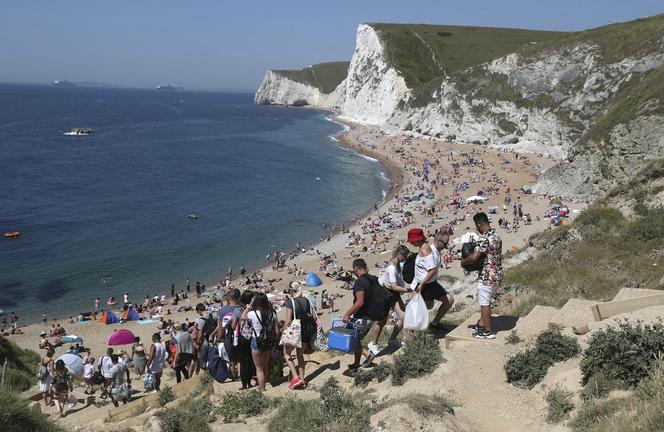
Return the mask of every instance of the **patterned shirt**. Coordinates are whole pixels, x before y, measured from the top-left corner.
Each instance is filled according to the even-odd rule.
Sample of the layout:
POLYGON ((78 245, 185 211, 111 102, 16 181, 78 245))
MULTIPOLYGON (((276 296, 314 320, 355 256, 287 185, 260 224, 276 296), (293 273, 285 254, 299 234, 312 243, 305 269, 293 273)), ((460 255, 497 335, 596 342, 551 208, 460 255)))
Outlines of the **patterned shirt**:
POLYGON ((480 236, 475 248, 475 251, 479 252, 485 256, 484 266, 479 273, 478 280, 482 284, 494 286, 500 284, 503 278, 502 259, 501 260, 502 248, 502 240, 492 227, 486 234, 480 236))

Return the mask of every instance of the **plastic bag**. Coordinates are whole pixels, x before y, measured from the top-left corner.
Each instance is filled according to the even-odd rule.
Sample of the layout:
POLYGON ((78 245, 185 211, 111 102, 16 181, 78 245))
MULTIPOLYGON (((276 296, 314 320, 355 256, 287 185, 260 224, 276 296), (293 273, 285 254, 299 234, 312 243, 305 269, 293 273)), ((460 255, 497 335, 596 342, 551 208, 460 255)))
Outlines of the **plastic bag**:
POLYGON ((429 319, 429 313, 425 302, 419 292, 406 306, 403 329, 422 331, 428 329, 429 319))

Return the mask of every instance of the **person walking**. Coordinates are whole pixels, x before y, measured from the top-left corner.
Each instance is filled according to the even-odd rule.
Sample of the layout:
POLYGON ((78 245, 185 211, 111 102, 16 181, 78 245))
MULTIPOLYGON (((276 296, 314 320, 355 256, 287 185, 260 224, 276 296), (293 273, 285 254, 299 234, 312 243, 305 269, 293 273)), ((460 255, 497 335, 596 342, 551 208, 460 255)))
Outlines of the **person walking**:
POLYGON ((146 364, 148 372, 154 376, 154 387, 155 391, 159 391, 165 360, 165 346, 161 341, 160 332, 155 332, 152 337, 152 343, 146 364))
POLYGON ((147 361, 146 360, 146 355, 144 346, 139 337, 135 337, 135 341, 132 347, 132 360, 134 369, 136 373, 139 377, 145 373, 147 361))
POLYGON ((266 383, 269 377, 269 364, 272 350, 276 344, 277 334, 277 316, 272 306, 267 297, 264 293, 256 293, 247 309, 241 315, 241 320, 247 320, 251 323, 253 334, 251 341, 252 358, 256 368, 256 373, 258 381, 258 386, 261 391, 266 391, 266 383))
POLYGON ((437 281, 439 271, 441 264, 440 251, 445 249, 449 242, 449 234, 443 231, 439 231, 434 237, 432 244, 427 243, 427 239, 424 234, 422 228, 413 228, 408 231, 408 242, 419 248, 418 255, 415 260, 415 276, 411 285, 411 289, 421 294, 430 309, 436 299, 442 303, 429 327, 434 330, 441 330, 441 326, 440 321, 444 315, 452 306, 454 302, 453 296, 441 285, 437 281))
POLYGON ((251 341, 253 334, 253 329, 250 322, 241 320, 242 315, 251 303, 254 296, 254 292, 246 289, 242 294, 239 301, 239 307, 235 312, 234 319, 240 327, 238 338, 237 355, 238 353, 238 361, 240 368, 240 377, 242 384, 241 390, 245 390, 252 387, 251 383, 252 377, 256 375, 256 370, 252 356, 251 341))
POLYGON ((502 240, 496 232, 490 225, 490 221, 486 213, 480 212, 474 215, 473 219, 480 236, 473 252, 460 262, 462 266, 471 265, 484 257, 484 262, 482 268, 479 272, 476 286, 478 303, 481 309, 481 316, 477 324, 468 326, 476 332, 472 335, 479 339, 495 339, 496 335, 493 329, 491 319, 491 299, 495 290, 499 287, 504 275, 502 265, 502 240))
POLYGON ((285 344, 283 345, 283 353, 288 367, 292 376, 289 386, 290 389, 295 389, 306 388, 308 384, 305 380, 305 368, 304 349, 309 349, 311 340, 314 335, 316 330, 315 317, 315 308, 307 297, 303 296, 298 283, 294 282, 289 285, 288 292, 289 296, 284 305, 286 312, 284 328, 288 328, 292 323, 294 319, 300 320, 301 347, 285 344), (297 358, 297 366, 294 361, 293 352, 294 350, 297 358))
POLYGON ((113 354, 113 348, 109 347, 105 356, 102 356, 99 361, 99 365, 98 366, 103 378, 102 386, 101 390, 102 390, 101 398, 105 398, 108 397, 108 390, 111 384, 112 376, 110 369, 112 365, 111 357, 113 354))
MULTIPOLYGON (((376 277, 368 273, 367 264, 363 259, 358 258, 354 260, 352 264, 353 270, 357 278, 353 286, 353 304, 347 311, 342 318, 343 322, 349 324, 356 330, 358 342, 354 351, 354 363, 348 366, 349 372, 354 373, 360 366, 360 362, 363 355, 367 358, 361 367, 369 367, 374 357, 373 353, 367 349, 362 348, 361 340, 368 334, 374 324, 374 320, 370 318, 369 312, 372 299, 372 292, 374 285, 379 285, 376 277)), ((387 314, 387 309, 384 317, 383 320, 386 320, 387 314)))
POLYGON ((237 346, 238 341, 235 335, 239 316, 241 316, 238 303, 241 296, 239 289, 234 288, 229 290, 224 298, 227 303, 219 309, 216 327, 215 329, 216 339, 218 343, 223 343, 230 364, 229 371, 232 379, 236 380, 238 375, 237 370, 238 353, 237 346))
POLYGON ((60 359, 55 362, 55 366, 52 375, 52 380, 51 382, 55 397, 54 397, 56 406, 59 412, 61 417, 65 417, 65 408, 69 398, 69 392, 73 391, 73 382, 63 360, 60 359))
POLYGON ((119 406, 118 402, 122 402, 124 406, 131 397, 131 388, 128 386, 131 384, 131 380, 129 370, 125 364, 121 362, 117 354, 111 355, 112 365, 110 371, 112 375, 111 393, 111 400, 115 408, 119 406), (125 374, 126 376, 126 386, 125 383, 125 374))
POLYGON ((180 330, 175 336, 175 346, 176 350, 175 352, 174 367, 176 375, 176 382, 180 383, 182 379, 183 375, 185 379, 189 379, 189 372, 188 370, 194 356, 194 347, 192 337, 188 331, 188 327, 186 323, 182 323, 180 330))
POLYGON ((42 395, 42 398, 46 406, 47 406, 53 403, 51 396, 51 380, 54 367, 54 362, 53 360, 54 352, 53 348, 48 348, 44 356, 41 358, 39 368, 37 374, 40 391, 42 395))
POLYGON ((84 371, 83 376, 86 387, 84 393, 88 395, 93 395, 95 392, 94 388, 95 384, 94 382, 95 362, 95 358, 91 356, 87 358, 84 367, 84 371))

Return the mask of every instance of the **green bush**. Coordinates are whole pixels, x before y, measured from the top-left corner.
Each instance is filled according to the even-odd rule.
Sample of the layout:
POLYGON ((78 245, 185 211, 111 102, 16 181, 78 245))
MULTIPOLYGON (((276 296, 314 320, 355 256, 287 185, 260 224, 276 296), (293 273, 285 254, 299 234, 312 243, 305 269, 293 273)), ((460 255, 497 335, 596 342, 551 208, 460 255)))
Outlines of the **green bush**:
POLYGON ((592 399, 583 403, 573 419, 569 424, 574 432, 588 432, 602 430, 601 423, 606 419, 625 409, 628 402, 629 398, 618 398, 614 399, 600 400, 592 399), (598 424, 601 427, 597 428, 598 424))
POLYGON ((268 426, 268 431, 273 432, 344 432, 350 430, 357 432, 367 432, 371 431, 370 416, 373 411, 372 407, 358 394, 344 391, 335 378, 331 377, 323 385, 320 390, 320 399, 303 400, 298 398, 291 397, 282 402, 275 414, 271 416, 268 426))
POLYGON ((523 340, 518 334, 516 330, 512 330, 508 336, 506 338, 505 343, 509 345, 515 345, 520 343, 524 341, 523 340))
POLYGON ((174 400, 175 400, 175 395, 171 387, 170 386, 166 386, 160 390, 159 393, 158 398, 158 402, 161 407, 163 407, 174 400))
POLYGON ((588 347, 585 351, 581 361, 582 381, 585 386, 595 374, 602 373, 608 378, 619 380, 629 386, 636 386, 640 381, 648 376, 651 370, 657 354, 664 351, 664 326, 661 321, 651 325, 639 323, 633 325, 626 321, 618 322, 618 327, 609 327, 593 334, 588 341, 588 347))
POLYGON ((406 403, 413 411, 425 417, 440 416, 447 414, 454 415, 454 408, 458 405, 448 397, 444 395, 436 393, 432 394, 411 394, 396 401, 406 403))
POLYGON ((182 402, 179 406, 171 408, 165 408, 157 414, 161 420, 163 432, 204 432, 209 431, 209 424, 216 418, 212 415, 213 407, 209 399, 205 398, 193 398, 189 397, 182 402))
POLYGON ((11 390, 22 391, 28 390, 37 383, 36 373, 40 358, 39 354, 33 351, 23 349, 11 341, 4 337, 0 336, 0 365, 4 364, 6 359, 8 366, 5 381, 7 388, 11 390))
POLYGON ((0 424, 3 432, 23 432, 27 431, 36 432, 61 432, 62 430, 47 417, 30 409, 26 400, 15 393, 6 391, 0 394, 0 424))
POLYGON ((260 415, 267 411, 272 405, 270 400, 261 392, 255 389, 253 390, 238 392, 229 392, 224 395, 220 403, 216 408, 216 412, 224 417, 224 422, 235 422, 247 417, 260 415))
POLYGON ((373 381, 382 382, 386 380, 392 373, 393 368, 391 364, 387 362, 382 362, 369 369, 358 369, 354 377, 354 385, 360 387, 366 387, 369 383, 373 381))
POLYGON ((407 341, 402 349, 394 356, 392 372, 392 384, 398 386, 402 385, 409 379, 416 379, 431 374, 439 364, 443 363, 444 359, 437 340, 431 334, 424 334, 419 337, 411 341, 407 341))
POLYGON ((623 385, 617 380, 613 378, 609 378, 604 375, 605 374, 601 372, 592 376, 585 385, 581 393, 581 397, 583 400, 598 399, 602 398, 608 395, 610 391, 623 387, 623 385))
POLYGON ((555 424, 560 423, 568 418, 571 412, 574 408, 572 401, 572 393, 560 388, 552 388, 546 395, 546 400, 548 404, 547 413, 547 421, 555 424))
POLYGON ((629 225, 626 231, 627 237, 630 241, 638 240, 645 241, 660 239, 664 238, 664 223, 661 222, 664 220, 664 208, 660 208, 650 209, 646 208, 641 210, 641 215, 629 225))
POLYGON ((511 383, 518 387, 530 389, 542 380, 550 367, 557 362, 566 360, 575 356, 579 353, 580 348, 575 338, 562 335, 559 329, 545 330, 538 336, 534 347, 517 354, 508 359, 504 367, 506 375, 507 382, 511 383))

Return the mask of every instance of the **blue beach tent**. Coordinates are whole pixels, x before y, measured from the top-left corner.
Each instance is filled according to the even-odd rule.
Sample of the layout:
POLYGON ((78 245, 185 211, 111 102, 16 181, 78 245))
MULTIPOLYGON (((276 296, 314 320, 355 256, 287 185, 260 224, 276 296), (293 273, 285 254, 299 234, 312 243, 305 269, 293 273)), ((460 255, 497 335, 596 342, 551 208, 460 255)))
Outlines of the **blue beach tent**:
POLYGON ((317 274, 313 272, 309 272, 311 273, 308 273, 306 278, 305 285, 309 287, 314 287, 319 286, 323 284, 321 280, 317 274))
POLYGON ((127 317, 127 321, 132 321, 141 319, 138 313, 135 309, 131 308, 128 310, 127 317))

